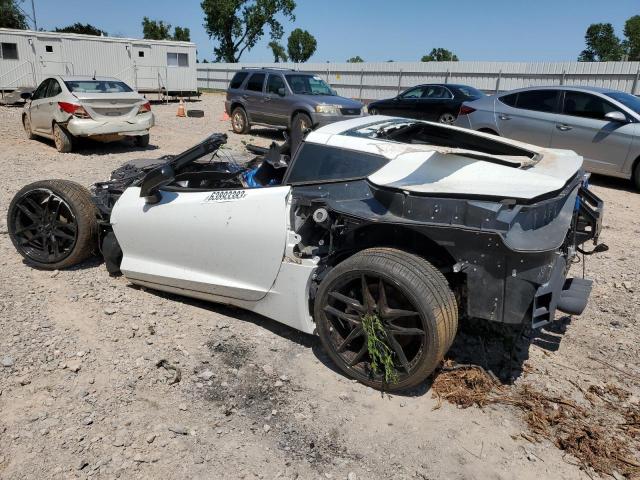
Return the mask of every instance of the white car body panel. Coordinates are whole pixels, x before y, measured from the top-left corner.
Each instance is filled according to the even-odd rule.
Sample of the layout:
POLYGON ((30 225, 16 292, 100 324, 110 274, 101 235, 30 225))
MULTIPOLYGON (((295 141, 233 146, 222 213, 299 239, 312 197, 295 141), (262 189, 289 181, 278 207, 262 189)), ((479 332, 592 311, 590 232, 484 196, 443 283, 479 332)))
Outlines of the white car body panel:
POLYGON ((428 194, 449 194, 499 196, 508 198, 531 199, 560 189, 581 169, 583 158, 571 151, 540 148, 517 141, 501 138, 480 132, 475 132, 457 127, 445 127, 465 133, 489 138, 533 153, 535 158, 486 155, 487 160, 465 156, 466 150, 423 144, 408 144, 372 138, 344 135, 348 130, 360 128, 367 129, 372 123, 371 131, 376 131, 375 123, 394 119, 386 116, 370 116, 332 124, 310 133, 305 141, 381 155, 392 161, 370 176, 369 180, 376 185, 428 194))
POLYGON ((286 239, 287 199, 290 191, 288 187, 226 191, 174 192, 162 191, 160 203, 148 205, 140 195, 140 187, 129 187, 113 207, 111 222, 123 252, 121 270, 127 277, 219 296, 251 301, 263 299, 274 283, 284 256, 286 239), (218 198, 235 194, 239 197, 223 200, 218 198))

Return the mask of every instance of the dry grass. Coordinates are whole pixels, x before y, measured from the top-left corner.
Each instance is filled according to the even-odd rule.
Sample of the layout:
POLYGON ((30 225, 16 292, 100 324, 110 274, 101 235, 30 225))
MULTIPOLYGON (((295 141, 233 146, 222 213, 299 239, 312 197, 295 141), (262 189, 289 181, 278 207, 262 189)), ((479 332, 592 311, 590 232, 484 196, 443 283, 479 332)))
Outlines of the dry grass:
POLYGON ((640 449, 640 405, 624 403, 630 398, 630 393, 612 384, 601 386, 591 385, 586 392, 580 388, 590 404, 588 408, 567 399, 547 395, 526 384, 511 388, 504 387, 490 374, 479 366, 457 366, 447 362, 435 379, 432 388, 435 396, 440 401, 445 400, 462 408, 492 404, 512 405, 520 410, 534 440, 547 439, 564 451, 574 456, 585 470, 592 469, 597 473, 611 475, 614 471, 633 479, 640 478, 640 462, 633 457, 640 449))

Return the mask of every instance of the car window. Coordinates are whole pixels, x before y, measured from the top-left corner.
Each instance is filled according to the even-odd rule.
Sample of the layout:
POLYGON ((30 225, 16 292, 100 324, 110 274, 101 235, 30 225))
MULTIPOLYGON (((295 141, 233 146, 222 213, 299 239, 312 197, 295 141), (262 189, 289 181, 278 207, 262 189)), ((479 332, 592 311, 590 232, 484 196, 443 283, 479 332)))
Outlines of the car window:
POLYGON ((304 143, 291 167, 287 183, 310 183, 336 181, 351 179, 363 178, 373 173, 389 162, 385 157, 367 153, 348 150, 311 143, 304 143))
POLYGON ((417 87, 406 91, 399 96, 403 99, 410 99, 421 98, 423 95, 425 88, 426 87, 417 87))
POLYGON ((476 99, 485 96, 483 92, 479 90, 472 87, 466 86, 457 86, 459 87, 455 87, 455 88, 458 92, 466 97, 472 98, 476 99))
POLYGON ((118 93, 131 92, 133 91, 128 85, 121 81, 101 80, 70 80, 64 82, 68 90, 73 93, 118 93))
POLYGON ((278 94, 278 90, 285 87, 284 82, 280 75, 276 75, 270 74, 268 79, 267 86, 267 93, 274 94, 278 94))
POLYGON ((34 92, 32 95, 31 99, 34 100, 38 100, 44 98, 46 98, 47 91, 50 80, 51 79, 47 79, 42 82, 34 92))
POLYGON ((509 106, 514 107, 516 106, 517 99, 518 97, 518 93, 517 93, 506 95, 498 98, 503 103, 509 106))
POLYGON ((438 99, 451 98, 451 96, 447 89, 443 87, 439 86, 430 86, 425 89, 423 93, 422 98, 434 99, 438 99))
POLYGON ((331 88, 326 82, 316 75, 292 74, 286 75, 286 79, 291 89, 295 94, 306 95, 321 95, 334 96, 335 94, 331 88))
POLYGON ((239 89, 246 77, 248 76, 248 72, 237 72, 232 79, 230 83, 229 88, 234 89, 239 89))
POLYGON ((265 78, 265 74, 261 73, 252 74, 248 81, 246 89, 251 91, 262 92, 265 78))
POLYGON ((52 79, 50 79, 48 87, 46 97, 48 98, 53 97, 59 95, 62 91, 60 84, 56 80, 52 79))
POLYGON ((605 100, 597 96, 582 92, 572 91, 566 91, 563 106, 563 113, 566 115, 595 119, 604 120, 606 114, 615 111, 619 111, 614 106, 605 100))
POLYGON ((554 112, 556 108, 558 94, 558 90, 535 90, 531 91, 527 91, 519 92, 516 104, 516 108, 543 112, 554 112))

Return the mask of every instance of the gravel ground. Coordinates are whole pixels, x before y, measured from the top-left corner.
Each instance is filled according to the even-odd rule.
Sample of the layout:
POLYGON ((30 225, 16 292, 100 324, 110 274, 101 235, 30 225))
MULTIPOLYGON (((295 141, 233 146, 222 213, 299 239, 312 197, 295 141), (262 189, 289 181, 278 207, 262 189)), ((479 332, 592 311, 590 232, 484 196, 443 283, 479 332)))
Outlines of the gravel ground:
MULTIPOLYGON (((153 106, 158 119, 148 148, 140 149, 124 143, 104 145, 87 142, 76 154, 58 154, 48 140, 26 141, 20 125, 20 108, 0 107, 0 326, 0 478, 174 478, 497 479, 574 479, 594 476, 576 467, 577 461, 546 441, 531 443, 520 435, 527 429, 516 409, 499 406, 461 410, 446 404, 437 409, 428 384, 407 395, 383 395, 345 378, 333 368, 315 339, 248 312, 134 288, 123 278, 110 278, 98 259, 61 272, 38 271, 25 265, 6 236, 6 209, 13 194, 28 182, 48 178, 70 179, 87 186, 103 178, 127 160, 181 152, 212 132, 229 132, 231 151, 241 152, 244 142, 266 145, 283 137, 266 129, 244 137, 231 134, 221 95, 209 94, 190 106, 205 110, 204 119, 175 118, 176 104, 153 106)), ((515 384, 529 383, 546 392, 580 400, 579 386, 613 384, 632 392, 631 402, 640 397, 640 306, 640 258, 637 253, 640 230, 640 197, 624 182, 595 177, 593 189, 607 201, 603 239, 610 251, 587 259, 586 271, 596 282, 589 308, 580 318, 566 319, 532 336, 519 351, 523 365, 515 384)), ((504 344, 473 333, 460 334, 454 355, 479 364, 505 359, 504 344)))

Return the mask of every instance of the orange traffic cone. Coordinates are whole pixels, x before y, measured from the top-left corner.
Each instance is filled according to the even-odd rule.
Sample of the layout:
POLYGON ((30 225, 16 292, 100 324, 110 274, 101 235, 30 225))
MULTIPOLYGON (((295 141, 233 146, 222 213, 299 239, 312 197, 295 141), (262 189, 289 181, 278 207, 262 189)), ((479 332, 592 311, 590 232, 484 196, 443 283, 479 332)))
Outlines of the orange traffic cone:
POLYGON ((230 116, 226 113, 228 112, 224 111, 223 112, 222 116, 220 120, 222 121, 226 121, 230 119, 230 116))
POLYGON ((175 116, 180 117, 186 117, 185 107, 183 99, 181 97, 180 102, 178 108, 177 115, 175 116))

